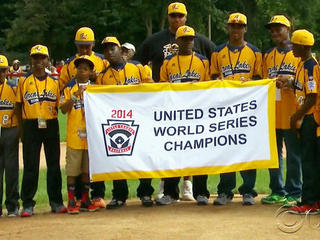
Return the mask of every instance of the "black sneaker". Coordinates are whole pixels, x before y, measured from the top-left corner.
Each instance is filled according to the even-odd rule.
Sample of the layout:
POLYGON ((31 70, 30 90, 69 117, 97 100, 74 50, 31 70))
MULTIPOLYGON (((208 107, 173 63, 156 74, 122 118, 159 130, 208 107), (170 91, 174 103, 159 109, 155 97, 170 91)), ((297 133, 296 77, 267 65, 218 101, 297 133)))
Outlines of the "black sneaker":
POLYGON ((116 209, 122 207, 125 203, 125 201, 119 200, 114 198, 107 204, 106 209, 116 209))
POLYGON ((153 204, 153 202, 150 196, 144 196, 140 198, 141 202, 142 205, 146 207, 151 207, 153 204))
POLYGON ((9 210, 8 211, 8 217, 17 217, 19 214, 19 208, 17 207, 15 208, 12 210, 13 209, 9 210))

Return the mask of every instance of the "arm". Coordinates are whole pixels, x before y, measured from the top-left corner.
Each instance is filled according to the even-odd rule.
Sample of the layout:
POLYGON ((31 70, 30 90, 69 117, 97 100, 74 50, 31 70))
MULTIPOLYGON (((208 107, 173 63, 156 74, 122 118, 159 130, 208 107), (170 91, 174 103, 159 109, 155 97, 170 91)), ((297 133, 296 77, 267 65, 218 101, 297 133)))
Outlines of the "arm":
POLYGON ((14 110, 14 112, 17 117, 18 123, 19 136, 22 140, 23 136, 23 132, 22 119, 22 103, 18 102, 16 102, 14 110))

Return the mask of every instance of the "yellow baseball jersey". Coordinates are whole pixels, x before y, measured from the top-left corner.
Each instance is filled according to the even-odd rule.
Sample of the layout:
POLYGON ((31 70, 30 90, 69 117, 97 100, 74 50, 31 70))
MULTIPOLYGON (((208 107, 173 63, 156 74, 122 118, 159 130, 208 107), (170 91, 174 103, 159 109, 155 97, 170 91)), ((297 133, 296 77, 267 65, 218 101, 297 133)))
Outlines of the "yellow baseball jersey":
POLYGON ((262 56, 261 51, 250 43, 246 43, 244 46, 238 47, 231 46, 226 43, 216 47, 216 48, 211 55, 211 59, 210 72, 211 79, 225 79, 232 80, 251 79, 262 79, 262 56))
POLYGON ((26 76, 19 79, 16 102, 22 103, 22 119, 37 119, 39 118, 48 120, 51 119, 56 119, 58 115, 58 109, 60 98, 60 94, 59 85, 58 81, 49 76, 42 80, 38 79, 32 74, 26 76))
MULTIPOLYGON (((298 64, 301 60, 293 55, 292 50, 288 48, 286 49, 281 49, 274 47, 266 52, 263 58, 263 78, 275 78, 281 75, 285 75, 295 77, 296 71, 298 64)), ((297 110, 297 106, 295 103, 295 95, 293 89, 277 89, 276 98, 276 129, 290 129, 290 118, 297 110)))
POLYGON ((105 85, 127 85, 143 83, 150 83, 154 82, 152 80, 147 74, 144 67, 138 62, 136 61, 127 61, 129 62, 124 62, 121 64, 117 66, 113 66, 109 65, 105 70, 98 75, 96 82, 96 84, 105 85))
MULTIPOLYGON (((74 101, 72 109, 68 112, 67 118, 67 122, 66 137, 67 146, 73 149, 87 149, 87 139, 85 138, 80 138, 79 135, 79 130, 82 131, 86 130, 85 124, 85 120, 83 100, 83 96, 79 96, 75 102, 74 101)), ((79 86, 75 79, 72 79, 66 86, 64 90, 64 103, 70 100, 74 93, 78 91, 79 87, 79 86)))
MULTIPOLYGON (((68 82, 70 82, 76 75, 76 71, 77 71, 75 66, 74 63, 75 60, 80 57, 78 54, 69 59, 62 68, 60 74, 59 78, 60 90, 62 90, 68 82)), ((103 55, 92 52, 91 56, 90 56, 92 61, 94 62, 94 71, 97 75, 105 69, 108 65, 108 61, 104 59, 103 55)))
MULTIPOLYGON (((304 104, 306 96, 309 94, 313 93, 318 94, 319 80, 320 76, 318 63, 317 63, 316 59, 312 57, 305 61, 304 62, 302 61, 298 64, 295 77, 295 83, 294 90, 296 97, 296 104, 298 105, 298 109, 304 104)), ((319 102, 318 100, 316 106, 316 108, 315 106, 310 109, 306 114, 308 115, 313 113, 315 108, 317 109, 317 104, 318 106, 319 102)), ((318 99, 319 101, 319 96, 318 95, 318 99)))
POLYGON ((1 128, 6 128, 13 127, 17 126, 17 118, 15 114, 14 113, 14 107, 16 100, 16 95, 17 87, 13 85, 9 82, 6 79, 3 84, 0 84, 0 124, 1 128))
POLYGON ((196 81, 206 81, 210 80, 209 73, 209 62, 207 58, 197 53, 193 53, 192 55, 179 55, 177 54, 168 56, 164 61, 161 67, 160 72, 160 82, 169 82, 176 83, 196 81))

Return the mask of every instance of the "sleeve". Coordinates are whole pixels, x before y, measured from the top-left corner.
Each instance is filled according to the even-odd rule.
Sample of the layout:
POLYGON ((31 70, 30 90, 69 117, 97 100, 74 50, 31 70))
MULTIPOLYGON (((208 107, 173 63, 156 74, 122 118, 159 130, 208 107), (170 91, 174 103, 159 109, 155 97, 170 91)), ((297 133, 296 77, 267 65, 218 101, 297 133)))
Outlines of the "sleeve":
POLYGON ((220 73, 218 61, 218 52, 216 51, 214 51, 211 55, 210 73, 210 76, 212 80, 213 80, 217 79, 220 75, 220 73))
POLYGON ((313 93, 318 93, 318 88, 317 84, 319 80, 320 75, 319 74, 319 66, 316 64, 312 65, 308 64, 309 65, 305 66, 305 76, 307 76, 307 79, 305 79, 305 86, 306 95, 313 93))
POLYGON ((262 56, 261 52, 255 52, 256 58, 254 68, 253 77, 251 78, 258 80, 258 79, 262 79, 262 56))
POLYGON ((268 55, 266 52, 263 57, 262 66, 262 77, 265 79, 269 78, 268 74, 267 65, 267 59, 268 55))
POLYGON ((64 90, 64 102, 62 104, 70 100, 71 98, 71 89, 68 87, 67 86, 64 90))
POLYGON ((18 85, 16 95, 16 102, 21 103, 23 102, 23 93, 22 95, 23 88, 23 84, 25 80, 25 78, 24 77, 20 77, 18 81, 18 85))
POLYGON ((150 66, 148 65, 144 65, 145 70, 149 78, 152 79, 152 70, 150 66))
POLYGON ((69 76, 70 72, 69 74, 68 68, 69 64, 65 64, 62 68, 60 73, 59 80, 58 78, 59 83, 60 91, 62 91, 66 84, 71 80, 71 76, 69 76))
POLYGON ((102 81, 103 73, 100 73, 97 77, 95 84, 96 82, 96 85, 102 85, 102 81))
POLYGON ((204 64, 205 69, 204 67, 204 69, 205 73, 204 71, 204 75, 203 79, 199 80, 202 81, 210 81, 209 68, 209 61, 207 60, 203 60, 204 64))
POLYGON ((140 64, 137 65, 137 66, 140 72, 141 76, 141 82, 144 83, 153 83, 152 79, 149 77, 144 67, 140 64))
POLYGON ((160 69, 160 78, 159 82, 169 82, 168 76, 167 69, 168 60, 164 60, 164 61, 160 69))

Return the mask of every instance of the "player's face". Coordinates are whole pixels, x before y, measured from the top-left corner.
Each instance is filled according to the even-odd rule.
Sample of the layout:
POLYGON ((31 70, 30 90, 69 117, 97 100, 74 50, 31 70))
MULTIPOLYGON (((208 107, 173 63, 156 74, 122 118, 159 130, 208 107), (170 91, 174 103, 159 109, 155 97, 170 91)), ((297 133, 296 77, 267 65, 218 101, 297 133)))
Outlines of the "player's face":
POLYGON ((289 39, 289 30, 286 26, 279 24, 272 24, 270 27, 270 31, 272 39, 277 45, 280 44, 285 41, 289 39))
POLYGON ((122 60, 122 53, 120 47, 115 44, 106 44, 106 46, 104 48, 104 56, 111 64, 114 63, 120 63, 122 60))
POLYGON ((32 55, 31 58, 31 65, 33 70, 38 71, 44 71, 46 66, 47 66, 48 62, 48 57, 45 55, 39 54, 35 54, 37 55, 32 55))
POLYGON ((187 18, 187 16, 183 14, 177 13, 173 13, 169 15, 168 16, 169 27, 172 29, 178 30, 177 29, 180 27, 185 25, 187 18))
POLYGON ((90 67, 87 63, 82 62, 80 63, 79 64, 77 68, 77 72, 76 77, 79 82, 87 82, 90 77, 92 73, 92 71, 90 67))
POLYGON ((78 53, 80 56, 85 55, 86 55, 90 56, 92 53, 93 44, 83 45, 81 45, 77 44, 76 46, 77 46, 78 53))
POLYGON ((133 57, 135 53, 132 49, 128 49, 124 47, 122 49, 122 54, 124 59, 127 61, 131 59, 133 58, 131 57, 133 57))
POLYGON ((305 48, 304 46, 296 44, 293 44, 292 51, 293 51, 293 55, 296 57, 300 57, 304 56, 305 48))
POLYGON ((0 83, 3 83, 6 77, 6 74, 8 70, 7 68, 0 68, 0 83))
POLYGON ((178 43, 179 49, 179 53, 191 53, 194 45, 194 37, 189 36, 187 37, 181 37, 177 39, 176 40, 177 45, 178 43))
POLYGON ((243 39, 245 34, 247 31, 247 26, 243 24, 236 24, 232 23, 227 25, 227 29, 229 36, 230 40, 239 40, 243 39))

